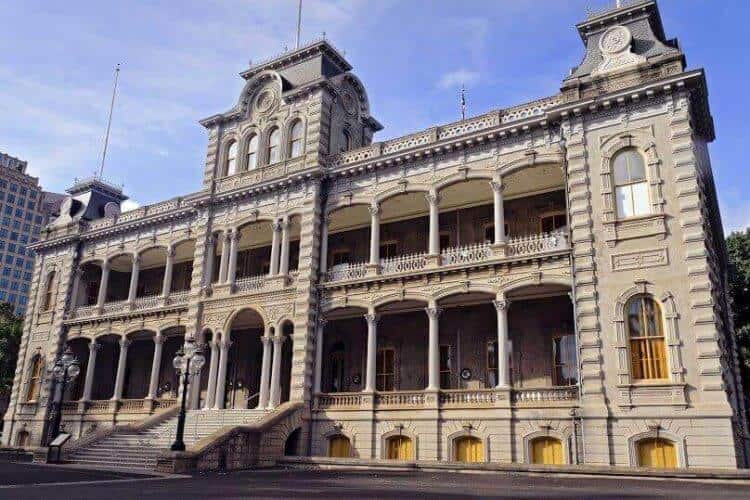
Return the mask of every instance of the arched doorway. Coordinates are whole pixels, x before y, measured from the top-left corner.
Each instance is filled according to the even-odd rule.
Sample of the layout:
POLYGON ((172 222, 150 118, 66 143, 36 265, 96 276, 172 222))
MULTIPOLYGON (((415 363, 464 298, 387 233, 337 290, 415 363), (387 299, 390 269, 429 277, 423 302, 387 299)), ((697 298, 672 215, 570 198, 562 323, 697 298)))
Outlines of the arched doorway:
POLYGON ((645 467, 665 469, 677 468, 677 457, 676 448, 673 442, 662 438, 650 438, 641 440, 637 443, 638 461, 638 466, 645 467))
POLYGON ((224 397, 224 408, 234 408, 241 409, 257 407, 259 400, 261 369, 263 350, 261 338, 264 333, 264 323, 262 317, 253 309, 247 308, 236 314, 232 321, 230 332, 231 345, 228 358, 225 392, 224 397))
POLYGON ((348 437, 341 435, 335 435, 337 436, 332 436, 329 440, 328 456, 336 458, 347 458, 351 457, 351 443, 348 437))
POLYGON ((293 336, 294 327, 291 321, 285 321, 281 326, 281 331, 284 341, 282 345, 281 377, 280 382, 281 386, 280 403, 286 402, 290 400, 291 381, 293 347, 293 336))
POLYGON ((285 443, 284 452, 284 456, 297 456, 299 453, 299 445, 301 430, 300 428, 297 428, 289 435, 285 443))
POLYGON ((454 460, 458 462, 475 463, 485 462, 483 442, 479 438, 471 436, 462 436, 454 440, 454 460))
POLYGON ((531 461, 533 464, 554 465, 561 465, 564 463, 563 458, 563 447, 560 440, 552 437, 542 437, 534 439, 530 444, 531 448, 531 461))
POLYGON ((413 446, 412 441, 409 437, 403 435, 391 436, 386 441, 386 458, 394 460, 414 460, 413 446))

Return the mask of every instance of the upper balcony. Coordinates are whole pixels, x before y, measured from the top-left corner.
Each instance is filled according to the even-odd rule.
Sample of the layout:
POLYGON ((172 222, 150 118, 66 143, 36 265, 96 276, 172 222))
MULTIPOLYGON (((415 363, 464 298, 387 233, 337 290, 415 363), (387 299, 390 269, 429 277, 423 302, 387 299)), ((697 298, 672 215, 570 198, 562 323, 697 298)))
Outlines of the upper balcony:
POLYGON ((188 240, 169 247, 152 247, 136 253, 124 253, 112 256, 104 260, 95 260, 83 262, 75 274, 69 319, 76 320, 104 316, 161 310, 165 308, 183 307, 187 305, 192 276, 195 241, 188 240))
POLYGON ((570 250, 563 174, 560 168, 548 165, 511 174, 499 181, 490 181, 486 179, 470 179, 433 190, 401 192, 369 204, 354 204, 331 211, 327 223, 328 234, 322 249, 324 278, 328 282, 344 282, 382 276, 397 276, 499 262, 515 261, 564 255, 570 250), (496 234, 495 227, 503 227, 503 231, 496 234))

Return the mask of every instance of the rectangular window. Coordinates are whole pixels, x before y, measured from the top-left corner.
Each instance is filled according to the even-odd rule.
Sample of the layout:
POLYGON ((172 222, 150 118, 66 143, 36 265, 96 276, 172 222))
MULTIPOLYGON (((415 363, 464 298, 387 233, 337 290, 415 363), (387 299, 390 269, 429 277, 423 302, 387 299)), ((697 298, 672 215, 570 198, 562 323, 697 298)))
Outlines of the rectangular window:
POLYGON ((451 389, 452 371, 453 360, 452 357, 452 350, 450 345, 440 345, 440 389, 451 389))
POLYGON ((564 212, 555 213, 541 216, 540 221, 540 231, 543 233, 550 233, 567 226, 567 218, 564 212))
POLYGON ((553 384, 556 386, 564 386, 575 385, 577 382, 577 367, 576 344, 574 335, 569 334, 553 338, 553 384))
POLYGON ((497 386, 498 380, 498 369, 497 364, 498 360, 497 345, 497 341, 488 341, 487 346, 486 362, 487 370, 487 387, 491 388, 497 386))
POLYGON ((376 366, 376 390, 381 391, 393 391, 395 383, 395 349, 379 349, 377 353, 376 366))
POLYGON ((342 264, 346 264, 350 262, 350 251, 347 249, 341 249, 332 251, 332 265, 334 266, 342 264))
MULTIPOLYGON (((484 239, 485 243, 493 243, 495 238, 494 224, 489 224, 484 227, 484 239)), ((507 237, 509 234, 509 225, 505 222, 504 227, 505 236, 507 237)))
POLYGON ((381 243, 380 248, 380 258, 383 259, 395 257, 398 255, 398 247, 396 241, 389 241, 381 243))
POLYGON ((616 196, 617 212, 620 217, 632 217, 650 213, 648 191, 648 184, 645 182, 630 184, 616 187, 616 196))
POLYGON ((441 251, 445 249, 447 249, 451 247, 451 238, 450 233, 446 232, 440 232, 439 237, 439 243, 440 249, 441 251))

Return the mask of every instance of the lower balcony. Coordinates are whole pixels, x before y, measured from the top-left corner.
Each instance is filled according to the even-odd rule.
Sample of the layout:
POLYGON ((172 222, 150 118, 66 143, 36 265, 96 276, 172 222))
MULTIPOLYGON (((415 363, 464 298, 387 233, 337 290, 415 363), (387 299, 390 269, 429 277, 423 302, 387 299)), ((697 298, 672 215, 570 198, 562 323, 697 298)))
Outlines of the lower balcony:
POLYGON ((87 305, 75 307, 69 314, 69 319, 82 319, 94 317, 101 315, 110 315, 123 314, 132 312, 149 311, 168 307, 183 306, 187 305, 189 297, 189 290, 173 291, 168 296, 158 295, 154 295, 138 297, 132 301, 124 300, 108 301, 101 305, 87 305))

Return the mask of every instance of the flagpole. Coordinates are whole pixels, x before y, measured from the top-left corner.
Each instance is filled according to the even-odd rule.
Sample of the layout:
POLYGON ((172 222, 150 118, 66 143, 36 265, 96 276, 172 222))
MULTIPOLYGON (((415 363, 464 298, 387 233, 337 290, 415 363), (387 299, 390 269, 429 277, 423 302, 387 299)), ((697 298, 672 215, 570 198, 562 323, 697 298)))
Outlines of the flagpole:
POLYGON ((120 62, 116 65, 113 91, 110 106, 108 119, 104 143, 102 157, 98 177, 101 181, 105 162, 106 157, 111 126, 112 116, 113 112, 113 108, 115 100, 120 68, 120 62))
POLYGON ((297 24, 296 39, 296 43, 295 48, 298 49, 300 45, 301 22, 302 6, 302 0, 299 0, 298 5, 298 15, 297 24))

